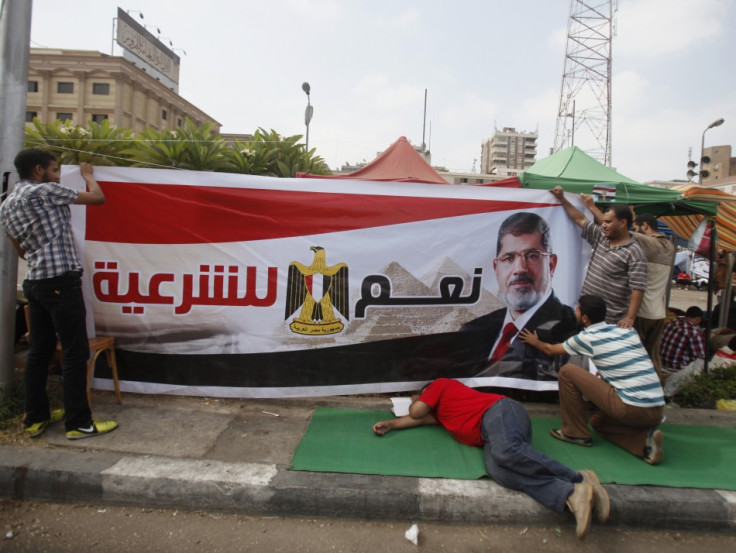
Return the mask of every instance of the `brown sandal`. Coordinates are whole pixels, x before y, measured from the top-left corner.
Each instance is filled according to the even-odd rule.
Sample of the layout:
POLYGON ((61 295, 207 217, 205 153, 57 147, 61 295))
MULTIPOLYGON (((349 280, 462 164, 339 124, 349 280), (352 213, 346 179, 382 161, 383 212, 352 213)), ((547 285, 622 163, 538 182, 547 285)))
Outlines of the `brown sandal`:
POLYGON ((588 437, 588 438, 569 437, 563 434, 560 429, 550 429, 550 435, 555 438, 562 441, 586 447, 592 447, 592 439, 588 437))

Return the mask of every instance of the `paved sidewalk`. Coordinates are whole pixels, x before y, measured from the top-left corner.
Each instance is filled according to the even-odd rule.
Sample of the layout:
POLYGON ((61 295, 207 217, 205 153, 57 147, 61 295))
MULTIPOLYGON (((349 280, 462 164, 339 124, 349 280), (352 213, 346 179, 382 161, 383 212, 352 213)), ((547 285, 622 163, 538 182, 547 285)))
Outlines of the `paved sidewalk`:
MULTIPOLYGON (((256 515, 330 517, 419 521, 575 526, 571 516, 553 513, 525 495, 502 488, 489 479, 474 481, 288 471, 289 463, 316 406, 359 409, 390 409, 387 398, 347 397, 270 400, 225 400, 171 396, 151 396, 123 393, 123 405, 117 405, 111 392, 93 392, 93 408, 96 418, 119 420, 120 428, 111 434, 78 441, 66 440, 61 423, 50 427, 40 439, 25 439, 18 445, 0 446, 0 497, 15 499, 65 501, 192 510, 216 510, 256 515)), ((654 528, 727 530, 736 528, 736 492, 639 486, 606 485, 612 501, 611 525, 654 528)), ((666 409, 669 423, 734 425, 736 412, 666 409)), ((526 404, 530 414, 557 416, 556 405, 526 404)))

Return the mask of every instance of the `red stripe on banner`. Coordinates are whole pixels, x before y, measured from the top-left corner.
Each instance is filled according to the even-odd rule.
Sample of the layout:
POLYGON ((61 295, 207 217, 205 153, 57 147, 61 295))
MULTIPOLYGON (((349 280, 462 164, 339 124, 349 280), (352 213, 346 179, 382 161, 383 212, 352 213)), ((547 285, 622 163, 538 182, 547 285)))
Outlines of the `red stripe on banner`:
POLYGON ((86 239, 94 241, 147 244, 181 244, 237 242, 336 232, 466 215, 548 206, 557 204, 448 198, 436 198, 253 189, 110 182, 100 182, 106 197, 106 204, 86 209, 86 239))

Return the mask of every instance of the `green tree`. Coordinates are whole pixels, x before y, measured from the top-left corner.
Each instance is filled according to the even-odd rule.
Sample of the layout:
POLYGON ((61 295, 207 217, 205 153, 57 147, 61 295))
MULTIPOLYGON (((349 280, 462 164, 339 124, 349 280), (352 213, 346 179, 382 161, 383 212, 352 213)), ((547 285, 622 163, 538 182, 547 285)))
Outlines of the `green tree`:
POLYGON ((193 170, 222 171, 227 170, 228 164, 225 154, 228 148, 227 142, 214 131, 214 124, 209 123, 197 127, 191 120, 186 119, 183 125, 172 131, 149 128, 137 136, 125 153, 133 162, 135 166, 162 168, 177 168, 193 170))
POLYGON ((230 171, 237 172, 282 177, 295 177, 298 172, 306 172, 316 174, 330 174, 329 168, 321 157, 315 155, 316 149, 306 151, 304 145, 298 143, 302 136, 298 135, 284 137, 274 130, 268 132, 260 127, 255 133, 252 140, 246 142, 236 141, 229 153, 230 171))
POLYGON ((109 124, 109 120, 103 120, 100 124, 90 121, 87 127, 79 126, 68 120, 64 122, 57 120, 52 123, 42 123, 38 118, 34 118, 31 126, 27 126, 25 130, 25 147, 39 147, 54 153, 61 164, 72 164, 77 165, 81 162, 88 162, 94 165, 121 166, 130 165, 123 152, 129 147, 134 136, 130 129, 118 128, 109 124))

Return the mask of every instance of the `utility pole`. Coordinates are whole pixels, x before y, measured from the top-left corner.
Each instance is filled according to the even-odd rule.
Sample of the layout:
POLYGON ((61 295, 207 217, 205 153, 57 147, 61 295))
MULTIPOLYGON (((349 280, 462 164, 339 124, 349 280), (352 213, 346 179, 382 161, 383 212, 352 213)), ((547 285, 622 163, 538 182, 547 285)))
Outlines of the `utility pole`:
MULTIPOLYGON (((27 82, 32 8, 32 0, 0 0, 0 174, 3 184, 7 183, 9 189, 14 173, 13 160, 18 151, 22 149, 24 141, 27 82)), ((0 389, 6 390, 14 374, 13 364, 15 316, 17 292, 17 255, 11 243, 4 233, 0 231, 0 389)))

